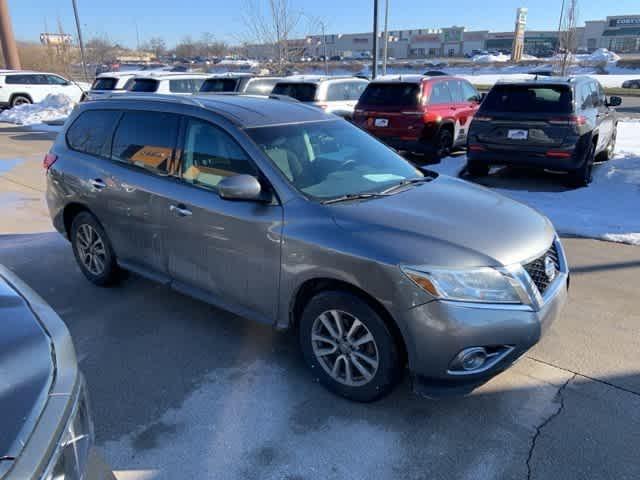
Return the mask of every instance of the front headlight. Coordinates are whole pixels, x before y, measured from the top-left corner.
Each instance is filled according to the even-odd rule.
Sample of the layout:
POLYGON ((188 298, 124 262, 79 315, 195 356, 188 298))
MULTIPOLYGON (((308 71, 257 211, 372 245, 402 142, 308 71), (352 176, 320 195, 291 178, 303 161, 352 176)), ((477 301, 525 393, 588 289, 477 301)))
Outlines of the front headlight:
POLYGON ((402 266, 402 271, 417 285, 435 297, 448 300, 458 301, 488 303, 505 303, 512 304, 523 303, 517 288, 517 280, 507 272, 503 272, 494 268, 486 267, 471 269, 445 269, 424 267, 402 266))
POLYGON ((45 480, 84 480, 90 451, 94 438, 93 425, 89 409, 88 399, 83 378, 71 413, 56 450, 51 460, 48 468, 43 478, 45 480))

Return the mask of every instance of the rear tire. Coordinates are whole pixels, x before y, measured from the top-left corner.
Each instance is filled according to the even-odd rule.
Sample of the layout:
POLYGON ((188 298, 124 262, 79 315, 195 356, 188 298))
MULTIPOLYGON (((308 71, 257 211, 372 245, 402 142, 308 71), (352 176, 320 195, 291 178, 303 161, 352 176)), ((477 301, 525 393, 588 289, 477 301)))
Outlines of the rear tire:
POLYGON ((451 152, 453 145, 453 137, 451 132, 446 128, 441 128, 436 137, 433 144, 431 158, 434 160, 438 161, 448 156, 451 152))
POLYGON ((488 175, 490 170, 490 166, 488 164, 475 161, 467 160, 466 171, 470 177, 483 177, 488 175))
POLYGON ((32 103, 31 99, 28 96, 24 95, 15 95, 11 100, 10 104, 11 108, 21 105, 30 104, 32 103))
POLYGON ((595 159, 595 142, 590 142, 588 150, 587 150, 583 164, 579 169, 573 172, 569 173, 568 181, 569 185, 576 188, 588 186, 592 182, 593 176, 593 166, 595 159))
POLYGON ((120 278, 120 273, 110 241, 106 233, 98 221, 91 213, 85 211, 77 214, 73 220, 70 231, 70 238, 75 258, 82 272, 89 281, 99 286, 107 286, 115 284, 120 278))
POLYGON ((346 398, 360 402, 370 402, 378 399, 389 393, 401 378, 402 370, 401 351, 393 335, 380 315, 366 302, 357 296, 345 291, 326 291, 318 294, 309 301, 302 314, 299 325, 299 339, 304 357, 315 378, 331 391, 346 398))

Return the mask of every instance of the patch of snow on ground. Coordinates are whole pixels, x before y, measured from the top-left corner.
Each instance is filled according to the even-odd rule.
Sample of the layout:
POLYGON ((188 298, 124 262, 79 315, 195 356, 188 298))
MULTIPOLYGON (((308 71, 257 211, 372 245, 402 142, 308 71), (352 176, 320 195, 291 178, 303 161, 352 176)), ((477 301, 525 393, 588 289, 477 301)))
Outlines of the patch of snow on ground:
MULTIPOLYGON (((628 121, 619 123, 615 158, 610 161, 596 166, 594 170, 594 180, 589 187, 557 192, 532 191, 517 189, 496 188, 496 191, 533 207, 549 217, 559 233, 632 244, 640 246, 640 214, 638 209, 640 205, 640 122, 628 121)), ((457 176, 463 169, 466 163, 466 156, 445 158, 440 164, 427 167, 443 174, 457 176)))
POLYGON ((490 54, 482 54, 473 56, 471 60, 475 63, 490 63, 503 62, 507 62, 511 60, 510 56, 500 53, 496 55, 490 54))
POLYGON ((70 98, 62 94, 52 94, 47 96, 44 100, 38 103, 21 105, 15 107, 4 111, 0 115, 0 121, 24 125, 33 125, 66 118, 74 108, 75 104, 70 98))

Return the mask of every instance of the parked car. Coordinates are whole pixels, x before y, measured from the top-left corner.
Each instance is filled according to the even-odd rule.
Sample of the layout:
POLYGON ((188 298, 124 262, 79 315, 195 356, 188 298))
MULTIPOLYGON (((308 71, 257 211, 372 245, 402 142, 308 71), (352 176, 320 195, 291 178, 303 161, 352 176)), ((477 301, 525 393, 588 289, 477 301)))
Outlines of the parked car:
POLYGON ((0 108, 11 108, 18 105, 42 102, 49 94, 63 94, 77 102, 82 100, 90 86, 83 82, 73 82, 59 75, 51 73, 30 71, 0 70, 0 108))
POLYGON ((297 100, 320 108, 328 112, 348 119, 352 117, 354 108, 357 102, 368 83, 366 79, 359 77, 340 77, 320 76, 300 75, 287 78, 277 83, 272 92, 273 94, 289 96, 297 100))
POLYGON ((42 479, 116 479, 93 453, 93 426, 84 379, 78 368, 72 341, 68 331, 61 319, 39 296, 8 269, 0 264, 0 317, 2 321, 2 333, 0 337, 0 372, 2 381, 0 391, 0 411, 2 415, 0 434, 0 478, 7 480, 42 479))
POLYGON ((125 72, 106 72, 98 75, 94 81, 87 95, 91 99, 96 99, 109 94, 126 92, 125 87, 129 79, 142 74, 142 72, 136 71, 125 72))
POLYGON ((611 108, 621 104, 621 98, 613 96, 607 99, 600 83, 592 78, 586 77, 556 78, 551 77, 521 82, 496 84, 489 92, 473 120, 469 131, 467 172, 473 176, 487 175, 491 165, 527 166, 568 172, 569 184, 576 186, 588 185, 592 180, 593 161, 605 161, 613 156, 616 138, 617 120, 615 110, 611 108))
POLYGON ((150 73, 137 75, 129 79, 125 85, 125 90, 129 92, 146 93, 158 93, 184 95, 189 95, 198 92, 202 84, 210 75, 203 74, 181 73, 161 72, 163 73, 149 72, 150 73))
POLYGON ((449 74, 440 70, 429 70, 425 72, 422 74, 425 76, 448 76, 449 74))
POLYGON ((187 294, 280 329, 294 328, 313 375, 331 390, 354 400, 370 401, 387 394, 400 379, 406 364, 415 375, 415 389, 427 394, 465 392, 495 376, 535 344, 559 312, 566 298, 568 270, 562 247, 549 220, 528 207, 470 183, 416 168, 383 144, 350 123, 304 104, 254 96, 198 96, 181 98, 124 95, 82 104, 73 111, 47 156, 47 202, 55 228, 69 239, 80 269, 89 281, 102 286, 118 281, 120 269, 131 270, 187 294))
POLYGON ((354 123, 396 149, 426 154, 435 159, 446 157, 452 149, 465 144, 468 127, 478 107, 481 97, 475 88, 467 81, 461 78, 442 76, 427 77, 419 75, 400 75, 372 81, 364 91, 355 109, 354 116, 354 123))
POLYGON ((231 73, 215 75, 206 79, 200 87, 200 93, 229 93, 233 92, 260 95, 269 95, 277 83, 282 80, 282 77, 271 77, 254 75, 249 73, 231 73))
POLYGON ((627 80, 622 83, 622 88, 636 89, 640 89, 640 78, 637 79, 627 80))

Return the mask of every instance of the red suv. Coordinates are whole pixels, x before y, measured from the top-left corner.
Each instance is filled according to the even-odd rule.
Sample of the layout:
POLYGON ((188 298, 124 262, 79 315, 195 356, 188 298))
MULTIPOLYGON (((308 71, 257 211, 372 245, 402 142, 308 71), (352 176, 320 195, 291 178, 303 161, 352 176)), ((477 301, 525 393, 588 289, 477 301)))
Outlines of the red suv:
POLYGON ((453 148, 464 145, 471 120, 479 106, 481 96, 469 82, 460 78, 445 76, 434 77, 413 75, 402 75, 371 81, 358 101, 352 121, 395 149, 426 154, 435 159, 439 159, 448 155, 453 148))

